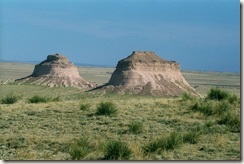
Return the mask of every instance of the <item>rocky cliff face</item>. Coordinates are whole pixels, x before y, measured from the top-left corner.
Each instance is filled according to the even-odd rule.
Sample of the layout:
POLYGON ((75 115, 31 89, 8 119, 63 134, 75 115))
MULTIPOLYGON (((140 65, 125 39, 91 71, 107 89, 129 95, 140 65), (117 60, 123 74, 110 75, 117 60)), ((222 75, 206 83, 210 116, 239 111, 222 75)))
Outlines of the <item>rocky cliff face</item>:
POLYGON ((116 67, 116 69, 113 73, 108 83, 104 86, 102 88, 105 92, 109 92, 114 91, 122 93, 131 92, 135 94, 150 95, 180 96, 183 92, 187 92, 193 95, 199 95, 195 91, 187 82, 182 75, 180 71, 180 65, 174 61, 168 61, 163 59, 158 56, 153 52, 134 51, 131 55, 126 58, 119 61, 116 67))
POLYGON ((92 83, 87 81, 81 77, 80 76, 78 71, 75 65, 74 65, 70 62, 68 60, 65 56, 58 54, 54 54, 56 55, 48 55, 46 60, 42 61, 41 63, 36 65, 32 74, 32 75, 29 76, 21 79, 17 79, 16 82, 21 83, 29 83, 42 85, 46 85, 50 87, 61 86, 67 87, 68 86, 72 86, 86 89, 90 89, 96 86, 95 83, 92 83))

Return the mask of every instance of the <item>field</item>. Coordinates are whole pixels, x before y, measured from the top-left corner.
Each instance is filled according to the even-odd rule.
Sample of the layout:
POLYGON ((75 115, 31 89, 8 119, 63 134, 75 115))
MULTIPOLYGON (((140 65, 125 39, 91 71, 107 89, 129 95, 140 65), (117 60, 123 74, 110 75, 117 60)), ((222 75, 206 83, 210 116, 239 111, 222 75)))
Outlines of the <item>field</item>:
MULTIPOLYGON (((133 160, 240 160, 240 74, 230 73, 182 71, 187 81, 201 94, 203 98, 194 98, 188 95, 176 98, 170 97, 161 97, 126 95, 104 94, 93 92, 85 92, 79 89, 70 87, 49 88, 44 86, 4 84, 7 79, 17 79, 31 74, 34 68, 33 64, 11 63, 1 63, 0 64, 0 93, 0 100, 4 100, 8 96, 12 98, 16 98, 17 102, 10 104, 0 103, 0 159, 9 160, 95 160, 110 159, 133 160), (213 86, 229 92, 229 98, 221 100, 206 99, 209 91, 213 86), (110 115, 109 113, 102 114, 97 111, 104 103, 110 109, 114 109, 115 113, 110 115), (30 101, 36 95, 46 100, 39 103, 34 103, 30 101)), ((78 67, 81 76, 100 85, 108 81, 114 68, 78 67)))

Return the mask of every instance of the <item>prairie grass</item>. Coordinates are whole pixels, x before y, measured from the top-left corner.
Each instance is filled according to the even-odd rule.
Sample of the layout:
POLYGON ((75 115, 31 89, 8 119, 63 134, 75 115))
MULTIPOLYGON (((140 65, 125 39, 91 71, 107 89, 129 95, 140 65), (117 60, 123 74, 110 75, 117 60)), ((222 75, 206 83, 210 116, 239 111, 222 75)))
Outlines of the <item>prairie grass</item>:
POLYGON ((228 91, 222 90, 218 88, 211 88, 209 92, 208 93, 207 98, 210 99, 215 100, 219 100, 228 99, 230 97, 230 93, 228 91))
POLYGON ((129 127, 128 132, 133 134, 137 134, 142 133, 143 129, 143 124, 141 122, 135 121, 133 122, 130 124, 129 123, 129 127))
POLYGON ((28 99, 28 102, 31 103, 45 103, 53 101, 53 102, 58 101, 60 101, 60 97, 57 97, 53 98, 41 96, 36 95, 28 99))
POLYGON ((125 143, 118 141, 110 141, 106 146, 105 151, 105 155, 103 159, 104 160, 129 160, 133 153, 126 143, 125 143))
POLYGON ((116 115, 118 110, 116 104, 112 102, 100 102, 102 103, 98 104, 97 108, 96 115, 105 115, 112 116, 116 115))
POLYGON ((167 136, 163 136, 153 141, 151 141, 144 146, 143 148, 145 153, 149 153, 158 152, 164 150, 170 150, 174 149, 178 147, 183 143, 183 139, 181 135, 182 134, 179 134, 174 132, 167 136))
POLYGON ((13 95, 15 94, 11 93, 9 94, 5 97, 1 99, 1 103, 4 104, 12 104, 16 103, 20 98, 21 100, 21 96, 13 95))
POLYGON ((11 85, 0 86, 2 93, 1 98, 6 97, 11 90, 17 90, 22 97, 22 99, 11 105, 5 104, 0 104, 0 132, 1 136, 0 143, 0 158, 6 160, 88 160, 114 159, 129 160, 240 160, 240 106, 239 102, 231 103, 226 99, 220 101, 201 98, 188 99, 185 101, 181 101, 181 97, 177 98, 173 97, 156 97, 132 95, 122 95, 108 94, 102 95, 98 93, 86 92, 72 88, 48 88, 41 86, 11 85), (110 146, 111 150, 121 149, 126 150, 131 150, 125 156, 108 153, 108 144, 113 141, 117 141, 123 143, 128 148, 118 148, 121 146, 110 146), (36 95, 43 97, 48 97, 52 99, 59 96, 61 101, 50 101, 43 103, 28 103, 28 99, 36 95), (116 115, 102 114, 97 114, 97 108, 106 106, 104 109, 115 109, 116 115), (213 112, 209 115, 200 111, 201 106, 210 106, 213 112), (80 138, 87 139, 88 144, 81 144, 80 138), (198 102, 199 107, 194 110, 189 109, 198 102), (106 101, 115 105, 103 105, 106 101))
POLYGON ((80 110, 85 111, 85 110, 89 110, 91 107, 91 105, 87 103, 83 103, 81 104, 80 105, 80 110))
POLYGON ((69 153, 71 157, 72 160, 80 160, 84 159, 84 157, 88 155, 92 150, 92 147, 90 143, 89 142, 88 138, 78 138, 80 139, 76 139, 70 146, 69 149, 69 153))

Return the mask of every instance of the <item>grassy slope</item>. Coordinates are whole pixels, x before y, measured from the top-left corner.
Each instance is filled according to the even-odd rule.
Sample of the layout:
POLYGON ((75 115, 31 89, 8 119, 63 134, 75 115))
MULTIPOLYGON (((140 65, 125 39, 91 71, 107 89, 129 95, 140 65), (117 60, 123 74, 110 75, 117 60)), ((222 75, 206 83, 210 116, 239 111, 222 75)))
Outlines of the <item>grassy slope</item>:
MULTIPOLYGON (((74 138, 78 138, 82 136, 89 138, 92 144, 96 149, 84 158, 94 160, 102 158, 104 154, 103 149, 104 145, 110 140, 118 140, 126 142, 135 154, 130 158, 136 160, 140 159, 159 160, 221 160, 240 159, 240 133, 236 133, 229 131, 225 125, 221 125, 215 124, 211 126, 211 131, 201 135, 197 144, 184 144, 177 149, 144 155, 141 149, 144 145, 150 141, 173 132, 181 132, 190 131, 197 126, 202 126, 211 121, 215 122, 218 118, 214 116, 207 117, 197 112, 189 112, 189 107, 192 101, 180 102, 178 98, 171 98, 123 95, 101 95, 94 93, 87 93, 75 88, 49 88, 42 86, 12 85, 0 85, 1 99, 11 92, 22 96, 22 99, 15 104, 10 105, 0 104, 0 131, 1 135, 0 144, 0 158, 16 160, 25 159, 46 159, 59 160, 70 159, 68 148, 74 138), (118 115, 112 117, 95 115, 97 104, 105 101, 111 101, 117 104, 118 108, 118 115), (26 100, 36 94, 39 95, 53 97, 60 96, 61 101, 36 104, 29 104, 26 100), (138 121, 143 123, 143 132, 139 134, 131 134, 127 133, 129 125, 134 121, 138 121), (80 104, 88 103, 92 106, 87 110, 80 110, 80 104)), ((104 68, 97 70, 97 68, 79 68, 81 74, 88 79, 96 81, 101 76, 99 83, 105 83, 110 76, 107 72, 112 72, 114 69, 104 68)), ((204 85, 200 86, 200 82, 211 83, 205 79, 211 80, 213 76, 216 82, 216 77, 219 73, 208 75, 203 75, 193 72, 188 73, 184 73, 186 78, 196 77, 202 79, 197 81, 199 85, 197 89, 202 87, 202 93, 206 93, 207 87, 211 87, 204 85)), ((4 76, 0 77, 10 77, 14 78, 16 73, 5 67, 4 76)), ((218 80, 230 85, 238 80, 235 74, 232 82, 225 82, 224 78, 218 80)), ((23 65, 14 65, 20 73, 23 65)), ((22 69, 25 75, 29 75, 28 69, 22 69)), ((240 104, 237 104, 236 110, 240 109, 240 104)), ((1 64, 1 70, 3 76, 3 69, 1 64)), ((221 73, 219 76, 224 77, 221 73)))

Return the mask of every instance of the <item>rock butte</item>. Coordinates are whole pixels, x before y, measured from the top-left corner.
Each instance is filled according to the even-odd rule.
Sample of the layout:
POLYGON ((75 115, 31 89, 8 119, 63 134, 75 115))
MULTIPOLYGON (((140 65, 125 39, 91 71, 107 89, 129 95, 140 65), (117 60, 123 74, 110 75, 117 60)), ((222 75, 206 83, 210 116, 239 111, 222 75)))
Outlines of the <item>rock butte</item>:
POLYGON ((174 61, 168 61, 163 59, 158 56, 153 52, 135 51, 130 55, 126 58, 119 61, 116 67, 116 69, 113 73, 108 83, 102 86, 96 88, 93 90, 102 90, 105 92, 116 92, 124 94, 125 93, 130 93, 144 95, 151 95, 174 96, 179 96, 185 92, 195 96, 200 96, 195 90, 195 89, 191 87, 181 74, 180 69, 180 65, 174 61))
POLYGON ((97 86, 95 85, 97 84, 90 82, 87 81, 81 77, 80 76, 78 70, 76 66, 70 62, 68 60, 65 56, 59 54, 55 54, 53 55, 48 55, 46 60, 43 61, 39 64, 35 65, 35 67, 33 73, 29 76, 19 79, 16 80, 19 84, 24 83, 28 83, 40 85, 46 85, 50 87, 64 86, 65 87, 72 86, 81 88, 86 89, 90 89, 97 86))

